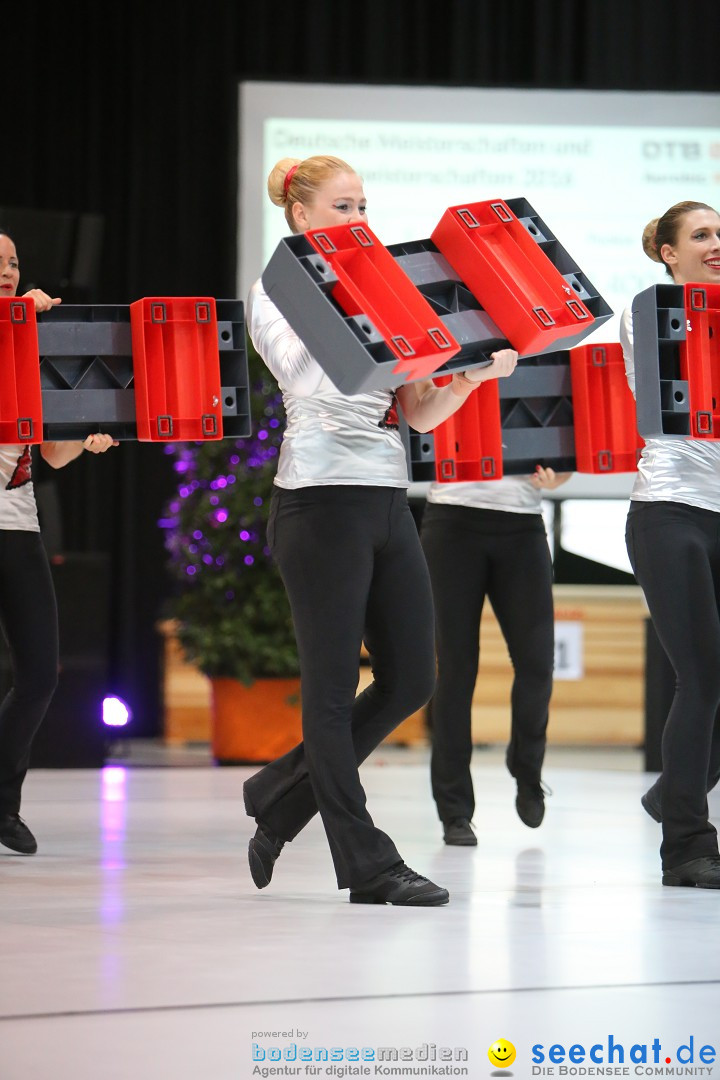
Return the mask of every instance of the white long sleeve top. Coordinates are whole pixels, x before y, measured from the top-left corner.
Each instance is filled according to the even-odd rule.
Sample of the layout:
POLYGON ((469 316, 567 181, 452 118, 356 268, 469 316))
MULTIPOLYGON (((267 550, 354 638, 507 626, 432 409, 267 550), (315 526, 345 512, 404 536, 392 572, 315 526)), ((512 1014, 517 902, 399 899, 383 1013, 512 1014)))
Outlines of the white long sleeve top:
POLYGON ((275 484, 288 489, 326 485, 360 485, 407 488, 409 484, 406 455, 398 429, 395 396, 391 389, 350 396, 340 393, 268 296, 259 279, 250 290, 246 313, 248 332, 256 349, 279 384, 286 413, 287 424, 284 432, 275 484))
MULTIPOLYGON (((671 501, 695 506, 720 513, 720 442, 669 435, 647 439, 641 455, 631 498, 636 501, 671 501)), ((632 312, 629 307, 623 313, 620 325, 620 338, 623 350, 626 373, 631 390, 635 396, 635 373, 632 312)))

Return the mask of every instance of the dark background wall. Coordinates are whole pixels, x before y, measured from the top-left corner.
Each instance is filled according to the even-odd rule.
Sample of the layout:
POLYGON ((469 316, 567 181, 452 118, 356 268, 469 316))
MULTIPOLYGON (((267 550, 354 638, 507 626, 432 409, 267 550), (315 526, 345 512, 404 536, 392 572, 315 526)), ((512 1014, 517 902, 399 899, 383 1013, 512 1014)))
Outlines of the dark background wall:
MULTIPOLYGON (((327 0, 228 3, 131 3, 5 4, 0 33, 0 53, 3 75, 0 205, 101 214, 105 220, 104 245, 93 302, 127 303, 148 294, 234 296, 236 251, 237 82, 244 79, 473 86, 690 91, 717 91, 720 87, 720 3, 716 0, 539 0, 372 0, 347 5, 327 0)), ((83 459, 57 475, 67 550, 109 552, 112 560, 111 659, 115 686, 137 705, 137 734, 154 734, 159 724, 158 677, 159 645, 154 626, 166 591, 162 538, 155 523, 174 482, 162 447, 128 442, 101 459, 83 459)))

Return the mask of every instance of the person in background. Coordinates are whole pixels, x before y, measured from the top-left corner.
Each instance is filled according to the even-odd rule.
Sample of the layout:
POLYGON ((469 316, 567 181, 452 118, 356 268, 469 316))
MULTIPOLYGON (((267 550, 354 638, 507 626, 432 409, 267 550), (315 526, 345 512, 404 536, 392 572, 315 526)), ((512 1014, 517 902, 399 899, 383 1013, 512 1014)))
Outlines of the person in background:
POLYGON ((438 667, 436 691, 431 703, 431 782, 446 845, 475 846, 478 842, 471 823, 476 805, 470 766, 472 754, 471 703, 478 675, 480 624, 485 600, 489 599, 507 645, 514 672, 511 700, 511 734, 506 756, 507 769, 517 782, 516 810, 523 823, 535 829, 544 818, 546 789, 541 780, 554 666, 554 614, 552 588, 552 564, 541 508, 542 490, 557 487, 571 477, 540 466, 532 476, 507 476, 495 481, 431 483, 422 520, 421 539, 431 578, 435 608, 438 667))
MULTIPOLYGON (((246 315, 250 338, 282 389, 287 418, 268 526, 268 541, 288 592, 299 651, 301 671, 303 743, 256 773, 244 785, 245 808, 258 827, 249 844, 250 871, 257 888, 268 886, 284 843, 293 840, 319 809, 330 847, 339 889, 350 888, 350 902, 434 906, 448 903, 448 891, 407 867, 391 838, 373 823, 357 767, 400 722, 427 702, 433 691, 435 668, 432 597, 427 569, 407 497, 407 463, 395 413, 398 405, 413 428, 426 432, 452 414, 483 380, 511 375, 518 359, 514 350, 499 350, 487 368, 453 376, 450 384, 438 389, 431 380, 350 396, 340 394, 257 281, 250 293, 246 315), (370 654, 374 682, 356 698, 362 641, 370 654)), ((268 190, 272 202, 283 207, 292 233, 367 220, 362 180, 348 163, 331 156, 314 156, 301 161, 285 158, 269 173, 268 190)))
MULTIPOLYGON (((12 684, 0 707, 0 844, 17 853, 31 856, 38 849, 35 837, 19 815, 23 782, 28 768, 33 738, 42 722, 57 685, 59 655, 56 599, 47 556, 42 542, 33 487, 31 451, 29 444, 0 444, 0 624, 8 646, 12 672, 12 684)), ((103 453, 116 442, 107 434, 91 434, 82 442, 44 442, 39 448, 44 460, 57 469, 64 466, 84 452, 103 453)), ((19 261, 13 240, 0 228, 0 297, 16 297, 19 283, 19 261)), ((35 288, 23 295, 33 302, 37 312, 47 311, 62 301, 35 288)))
MULTIPOLYGON (((676 690, 662 735, 662 774, 642 798, 644 809, 662 825, 661 861, 663 885, 720 889, 720 861, 716 829, 709 820, 707 794, 720 777, 720 443, 678 436, 647 438, 639 463, 627 521, 626 538, 631 565, 644 594, 655 629, 676 674, 676 690)), ((642 239, 644 251, 655 262, 663 263, 673 283, 720 284, 720 215, 705 203, 686 201, 674 205, 646 226, 642 239)), ((635 356, 632 313, 628 308, 621 319, 621 339, 629 385, 635 393, 635 356)))

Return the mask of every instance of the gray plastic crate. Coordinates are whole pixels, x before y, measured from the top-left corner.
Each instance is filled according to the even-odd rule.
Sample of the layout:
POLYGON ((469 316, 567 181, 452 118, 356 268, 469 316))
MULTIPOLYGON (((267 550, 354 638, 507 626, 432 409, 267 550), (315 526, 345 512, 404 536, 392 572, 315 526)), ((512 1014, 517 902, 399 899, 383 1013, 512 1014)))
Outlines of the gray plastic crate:
MULTIPOLYGON (((44 439, 60 441, 85 438, 89 427, 101 430, 119 440, 137 439, 130 317, 129 305, 61 305, 37 316, 44 439)), ((244 306, 240 300, 216 300, 221 377, 223 437, 248 437, 251 431, 247 358, 244 325, 244 306)))
MULTIPOLYGON (((562 337, 562 349, 570 349, 582 341, 612 316, 613 311, 572 257, 526 199, 520 198, 505 200, 505 204, 518 219, 566 281, 573 294, 581 301, 594 317, 594 322, 589 326, 579 328, 577 333, 569 337, 562 337)), ((555 351, 559 342, 547 346, 546 354, 555 351)))
MULTIPOLYGON (((339 391, 349 394, 396 387, 410 380, 394 371, 399 361, 367 314, 347 316, 331 296, 338 279, 326 260, 302 234, 282 239, 262 274, 263 288, 339 391)), ((387 246, 389 252, 438 314, 440 322, 461 346, 461 350, 436 369, 436 375, 490 365, 492 352, 512 346, 430 238, 387 246)), ((579 343, 612 315, 612 310, 527 200, 517 197, 506 202, 567 282, 569 290, 588 307, 595 321, 579 328, 576 334, 561 341, 565 350, 579 343)), ((557 342, 548 346, 547 354, 557 350, 557 342)))
POLYGON ((635 296, 632 303, 636 404, 638 430, 643 439, 665 435, 691 435, 688 383, 681 378, 679 346, 686 338, 686 315, 684 307, 684 291, 681 285, 660 284, 652 286, 635 296))
MULTIPOLYGON (((575 444, 569 350, 563 350, 522 359, 512 376, 498 381, 499 402, 502 438, 502 470, 505 475, 531 474, 538 464, 563 472, 576 470, 575 444)), ((432 434, 420 435, 401 421, 401 428, 408 464, 408 473, 413 483, 436 479, 434 442, 432 434)))
POLYGON ((406 380, 393 373, 399 361, 370 319, 364 315, 346 316, 330 295, 338 279, 325 258, 316 252, 304 236, 298 235, 282 239, 262 274, 263 287, 275 305, 339 391, 349 395, 398 386, 406 380))

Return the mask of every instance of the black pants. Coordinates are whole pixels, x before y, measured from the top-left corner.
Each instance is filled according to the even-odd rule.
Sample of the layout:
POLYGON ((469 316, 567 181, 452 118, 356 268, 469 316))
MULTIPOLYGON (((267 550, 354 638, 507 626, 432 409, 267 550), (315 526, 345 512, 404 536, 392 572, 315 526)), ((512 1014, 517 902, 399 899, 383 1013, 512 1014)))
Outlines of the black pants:
POLYGON ((22 784, 28 768, 32 740, 43 719, 57 684, 58 672, 58 632, 55 593, 45 550, 39 532, 0 530, 0 622, 8 646, 12 668, 13 684, 0 707, 0 813, 18 813, 20 806, 22 784))
POLYGON ((339 888, 356 887, 401 860, 393 841, 372 822, 357 767, 400 722, 427 702, 433 691, 435 671, 431 588, 415 525, 403 489, 331 486, 274 491, 268 527, 268 540, 290 600, 301 665, 303 743, 265 767, 244 784, 247 811, 285 840, 292 840, 318 809, 326 830, 339 888), (374 682, 356 698, 362 640, 370 653, 374 682))
POLYGON ((678 503, 633 501, 627 518, 626 541, 631 564, 645 595, 654 627, 676 673, 676 691, 663 733, 661 799, 663 826, 662 863, 665 870, 695 858, 719 853, 716 830, 708 819, 707 791, 714 786, 720 774, 720 725, 717 713, 720 706, 720 513, 678 503))
POLYGON ((539 782, 544 755, 554 660, 554 619, 552 589, 552 565, 542 516, 428 503, 423 518, 421 538, 431 577, 435 605, 438 666, 437 688, 431 706, 432 728, 431 776, 433 792, 441 821, 472 817, 475 805, 470 766, 472 753, 471 703, 478 674, 480 621, 485 599, 489 598, 508 647, 514 671, 511 701, 511 736, 507 754, 508 770, 521 781, 539 782))

